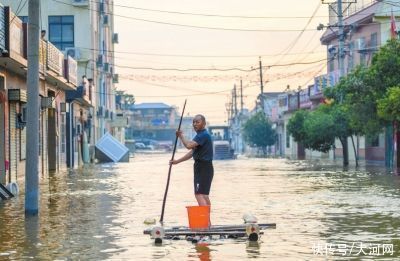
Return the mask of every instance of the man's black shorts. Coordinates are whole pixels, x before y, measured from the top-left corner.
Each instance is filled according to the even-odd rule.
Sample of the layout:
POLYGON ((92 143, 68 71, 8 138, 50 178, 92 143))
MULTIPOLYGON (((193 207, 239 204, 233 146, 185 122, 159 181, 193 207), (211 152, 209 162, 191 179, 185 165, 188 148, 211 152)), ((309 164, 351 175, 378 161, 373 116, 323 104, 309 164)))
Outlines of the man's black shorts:
POLYGON ((195 194, 200 194, 209 195, 211 185, 214 173, 213 164, 212 166, 212 161, 202 161, 196 160, 194 164, 194 190, 195 194))

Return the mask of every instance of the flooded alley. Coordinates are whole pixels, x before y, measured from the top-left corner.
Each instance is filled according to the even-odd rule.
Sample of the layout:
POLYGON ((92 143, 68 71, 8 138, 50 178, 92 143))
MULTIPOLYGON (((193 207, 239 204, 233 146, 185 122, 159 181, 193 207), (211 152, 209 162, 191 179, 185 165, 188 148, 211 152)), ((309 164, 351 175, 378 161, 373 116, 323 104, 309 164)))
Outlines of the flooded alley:
MULTIPOLYGON (((210 196, 212 203, 212 224, 241 224, 243 213, 253 213, 261 223, 277 223, 276 229, 266 230, 259 243, 253 246, 243 240, 225 239, 212 240, 204 244, 194 244, 185 240, 167 241, 161 246, 155 246, 149 236, 142 233, 148 227, 142 222, 147 218, 159 219, 168 170, 169 154, 146 153, 138 154, 127 163, 93 165, 80 170, 62 173, 41 179, 39 217, 28 218, 24 217, 24 193, 14 199, 0 202, 0 259, 19 260, 23 259, 52 260, 241 260, 249 258, 276 260, 309 260, 313 259, 344 260, 364 258, 376 260, 380 258, 394 259, 400 255, 400 220, 400 178, 380 168, 344 171, 339 167, 317 166, 307 162, 278 159, 241 159, 214 162, 215 174, 210 196)), ((173 166, 164 220, 167 226, 188 224, 185 206, 194 205, 192 161, 173 166)))

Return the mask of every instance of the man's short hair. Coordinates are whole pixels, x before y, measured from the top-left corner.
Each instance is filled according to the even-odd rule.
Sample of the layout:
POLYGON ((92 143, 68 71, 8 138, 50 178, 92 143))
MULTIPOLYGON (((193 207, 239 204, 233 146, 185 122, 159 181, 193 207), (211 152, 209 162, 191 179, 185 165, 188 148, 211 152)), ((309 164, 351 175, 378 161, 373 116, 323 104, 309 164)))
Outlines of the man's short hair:
POLYGON ((206 121, 205 117, 201 114, 199 114, 195 115, 195 118, 198 117, 200 117, 203 122, 207 122, 206 121))

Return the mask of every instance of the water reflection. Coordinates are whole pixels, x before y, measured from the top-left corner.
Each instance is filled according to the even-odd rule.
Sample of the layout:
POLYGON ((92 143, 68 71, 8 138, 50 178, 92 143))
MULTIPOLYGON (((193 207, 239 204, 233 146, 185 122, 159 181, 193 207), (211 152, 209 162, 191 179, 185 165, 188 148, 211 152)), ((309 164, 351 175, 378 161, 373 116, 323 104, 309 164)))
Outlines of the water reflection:
POLYGON ((211 257, 211 253, 210 255, 211 249, 210 251, 209 244, 207 243, 197 243, 195 247, 196 251, 197 251, 199 260, 202 261, 208 261, 212 260, 211 257))
POLYGON ((255 258, 259 256, 260 254, 260 242, 252 242, 250 241, 246 243, 246 252, 248 253, 248 257, 251 258, 255 258))
MULTIPOLYGON (((216 161, 213 187, 210 195, 213 202, 213 224, 240 224, 243 213, 253 213, 261 223, 277 223, 277 230, 266 230, 259 244, 230 239, 220 239, 194 245, 186 240, 171 241, 167 240, 160 246, 156 246, 143 231, 146 227, 142 222, 148 217, 159 218, 168 167, 169 154, 136 155, 131 163, 94 165, 78 170, 55 173, 41 179, 40 214, 36 217, 24 217, 24 193, 15 199, 0 202, 0 257, 19 260, 31 257, 41 260, 68 259, 97 260, 111 259, 120 260, 150 260, 157 259, 180 260, 242 260, 250 258, 279 260, 344 259, 360 259, 360 256, 341 256, 337 253, 327 256, 316 256, 313 251, 313 244, 350 244, 356 242, 380 244, 387 243, 394 245, 393 257, 400 256, 399 232, 400 228, 400 177, 378 167, 342 170, 343 168, 323 163, 267 159, 241 159, 229 161, 216 161)), ((187 215, 185 206, 195 204, 192 189, 192 162, 187 162, 173 168, 164 219, 167 226, 187 225, 187 215)), ((372 260, 375 256, 365 256, 372 260)))
POLYGON ((24 244, 26 247, 26 256, 23 256, 23 258, 34 258, 39 256, 39 252, 38 250, 41 246, 39 242, 39 219, 38 215, 25 215, 25 234, 26 236, 24 244))

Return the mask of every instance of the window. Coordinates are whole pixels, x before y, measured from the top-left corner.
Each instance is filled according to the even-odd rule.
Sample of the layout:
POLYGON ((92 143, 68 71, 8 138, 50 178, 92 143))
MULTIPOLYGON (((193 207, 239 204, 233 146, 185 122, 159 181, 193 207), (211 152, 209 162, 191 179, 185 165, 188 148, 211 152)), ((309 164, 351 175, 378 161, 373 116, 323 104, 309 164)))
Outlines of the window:
POLYGON ((62 113, 60 118, 61 120, 61 127, 60 125, 61 131, 61 153, 65 153, 66 151, 66 124, 65 115, 63 114, 62 113))
POLYGON ((334 57, 329 57, 329 67, 328 65, 329 69, 329 72, 333 72, 335 69, 335 57, 333 56, 334 57))
POLYGON ((380 143, 379 142, 379 135, 373 135, 375 136, 367 137, 367 145, 370 147, 379 147, 380 143))
POLYGON ((19 20, 20 18, 23 23, 28 23, 28 16, 19 16, 19 20))
POLYGON ((371 34, 370 47, 372 50, 376 50, 377 49, 378 41, 378 37, 376 32, 371 34))
POLYGON ((68 47, 74 47, 74 16, 49 16, 49 41, 57 47, 58 49, 63 50, 68 47))
POLYGON ((361 52, 360 55, 360 65, 365 66, 367 66, 367 54, 363 52, 361 52))
POLYGON ((286 129, 286 148, 290 148, 290 136, 289 131, 290 130, 286 129))
POLYGON ((352 71, 354 67, 354 43, 353 41, 349 43, 348 47, 349 51, 349 55, 347 56, 348 58, 348 72, 352 71))

